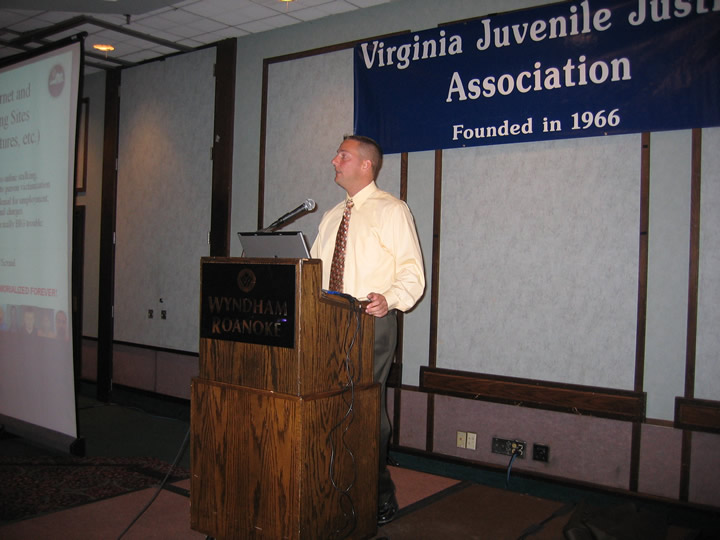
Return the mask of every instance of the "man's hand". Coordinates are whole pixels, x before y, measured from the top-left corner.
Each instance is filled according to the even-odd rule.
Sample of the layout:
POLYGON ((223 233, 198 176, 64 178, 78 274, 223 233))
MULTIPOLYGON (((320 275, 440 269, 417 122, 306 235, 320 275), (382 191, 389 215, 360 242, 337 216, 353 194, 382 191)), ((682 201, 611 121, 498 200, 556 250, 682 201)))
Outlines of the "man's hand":
POLYGON ((377 317, 381 317, 385 316, 388 312, 388 304, 386 298, 382 294, 374 293, 369 293, 367 296, 369 302, 365 310, 367 314, 377 317))

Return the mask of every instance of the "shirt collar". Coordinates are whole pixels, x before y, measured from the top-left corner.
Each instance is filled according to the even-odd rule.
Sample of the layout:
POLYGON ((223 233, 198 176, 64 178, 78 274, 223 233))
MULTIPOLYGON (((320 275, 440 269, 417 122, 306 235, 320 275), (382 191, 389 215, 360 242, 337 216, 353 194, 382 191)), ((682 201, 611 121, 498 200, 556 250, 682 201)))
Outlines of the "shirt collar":
POLYGON ((346 201, 350 198, 353 200, 354 207, 359 207, 368 199, 379 189, 373 181, 353 196, 354 197, 346 197, 346 201))

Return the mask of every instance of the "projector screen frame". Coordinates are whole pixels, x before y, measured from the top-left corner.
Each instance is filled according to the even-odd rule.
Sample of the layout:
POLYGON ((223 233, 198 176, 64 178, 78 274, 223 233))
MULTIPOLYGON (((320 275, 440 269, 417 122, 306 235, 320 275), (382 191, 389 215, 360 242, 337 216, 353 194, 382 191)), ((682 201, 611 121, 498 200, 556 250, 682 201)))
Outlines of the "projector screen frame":
MULTIPOLYGON (((21 336, 20 340, 33 340, 44 343, 23 346, 15 356, 0 365, 0 375, 16 375, 19 370, 33 371, 5 384, 22 386, 13 395, 31 394, 10 408, 4 400, 0 405, 0 422, 7 431, 31 440, 35 443, 75 455, 84 455, 84 440, 78 436, 76 384, 79 375, 77 358, 80 351, 73 298, 77 289, 82 289, 82 283, 76 281, 73 242, 76 236, 74 213, 77 182, 77 163, 84 66, 84 39, 87 33, 79 33, 52 44, 18 54, 0 61, 0 76, 25 68, 36 61, 41 62, 60 57, 70 68, 70 76, 61 70, 63 85, 67 84, 67 95, 59 96, 68 108, 66 113, 67 136, 60 138, 59 145, 67 145, 65 156, 50 176, 43 167, 45 140, 55 138, 49 122, 45 123, 46 105, 35 100, 39 90, 36 83, 30 96, 30 84, 38 81, 32 75, 21 72, 20 80, 27 76, 28 86, 27 97, 19 94, 12 78, 5 82, 10 89, 3 88, 6 95, 13 95, 3 104, 12 106, 12 114, 26 114, 27 129, 33 128, 39 142, 28 151, 30 161, 9 165, 7 170, 0 170, 7 184, 31 190, 24 193, 38 194, 64 208, 60 216, 63 223, 59 237, 64 237, 65 255, 54 257, 50 253, 48 264, 60 277, 57 303, 52 305, 56 316, 64 311, 67 324, 65 333, 55 318, 51 331, 43 335, 37 326, 38 336, 21 336), (14 179, 17 171, 23 170, 22 163, 28 166, 35 184, 24 184, 14 179), (62 361, 54 368, 46 357, 62 361), (26 100, 16 107, 15 98, 26 100), (51 135, 42 134, 45 128, 51 135), (36 383, 38 387, 26 388, 36 383), (50 187, 38 187, 41 183, 50 187)), ((49 312, 47 296, 44 292, 10 296, 5 291, 19 289, 7 286, 0 296, 0 307, 21 307, 23 312, 49 312)), ((52 231, 55 224, 38 226, 40 244, 53 247, 57 238, 52 231)), ((17 337, 10 334, 10 321, 6 321, 2 328, 6 343, 17 337)), ((29 258, 23 245, 18 252, 20 259, 29 258)), ((9 277, 9 281, 18 280, 17 274, 7 273, 1 277, 9 277)), ((51 94, 53 80, 48 79, 47 86, 51 94)), ((26 202, 29 210, 34 202, 26 202)), ((49 249, 47 253, 62 251, 49 249)), ((4 152, 13 151, 5 147, 4 152)))

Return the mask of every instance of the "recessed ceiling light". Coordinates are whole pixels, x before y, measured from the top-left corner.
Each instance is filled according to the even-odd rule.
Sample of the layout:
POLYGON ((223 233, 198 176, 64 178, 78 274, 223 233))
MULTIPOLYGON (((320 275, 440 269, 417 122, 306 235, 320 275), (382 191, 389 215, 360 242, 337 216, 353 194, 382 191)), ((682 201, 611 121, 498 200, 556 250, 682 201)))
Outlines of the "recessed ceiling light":
POLYGON ((93 44, 93 48, 101 51, 106 52, 114 51, 115 47, 109 44, 93 44))

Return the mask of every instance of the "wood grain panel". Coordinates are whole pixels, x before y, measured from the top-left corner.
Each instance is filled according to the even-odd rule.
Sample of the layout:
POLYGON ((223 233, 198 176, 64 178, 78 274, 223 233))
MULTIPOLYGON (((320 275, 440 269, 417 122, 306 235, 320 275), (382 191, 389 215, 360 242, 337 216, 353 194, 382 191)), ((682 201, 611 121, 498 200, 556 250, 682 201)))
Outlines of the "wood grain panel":
POLYGON ((282 398, 263 392, 242 392, 236 387, 193 380, 191 419, 194 427, 191 443, 191 527, 220 538, 292 538, 290 525, 298 520, 298 501, 291 498, 289 494, 296 493, 298 454, 294 447, 294 435, 298 430, 297 398, 282 398))
POLYGON ((421 390, 430 391, 472 399, 504 403, 537 408, 631 421, 644 421, 646 397, 645 392, 639 392, 601 388, 498 376, 444 369, 421 367, 421 390))
POLYGON ((307 420, 304 425, 308 445, 303 445, 302 453, 303 478, 308 489, 301 490, 300 512, 301 516, 300 529, 304 538, 364 538, 375 534, 377 514, 377 503, 379 420, 377 409, 379 402, 379 385, 372 385, 341 392, 337 392, 327 398, 306 400, 307 420))
POLYGON ((308 399, 202 380, 195 378, 192 389, 191 422, 195 428, 191 436, 191 525, 193 529, 218 538, 280 538, 311 540, 322 538, 366 538, 373 535, 376 528, 379 419, 379 385, 372 385, 320 395, 308 399))
POLYGON ((674 427, 680 429, 684 429, 714 433, 720 433, 720 402, 711 400, 696 399, 677 397, 675 404, 675 416, 674 427))
MULTIPOLYGON (((372 381, 374 320, 347 299, 322 294, 320 260, 251 260, 255 268, 264 265, 295 265, 295 346, 291 348, 204 338, 200 340, 199 377, 193 379, 191 394, 191 527, 214 538, 257 538, 312 540, 323 538, 369 538, 376 532, 379 422, 379 386, 372 381)), ((203 258, 203 264, 238 262, 241 266, 243 259, 203 258)))

